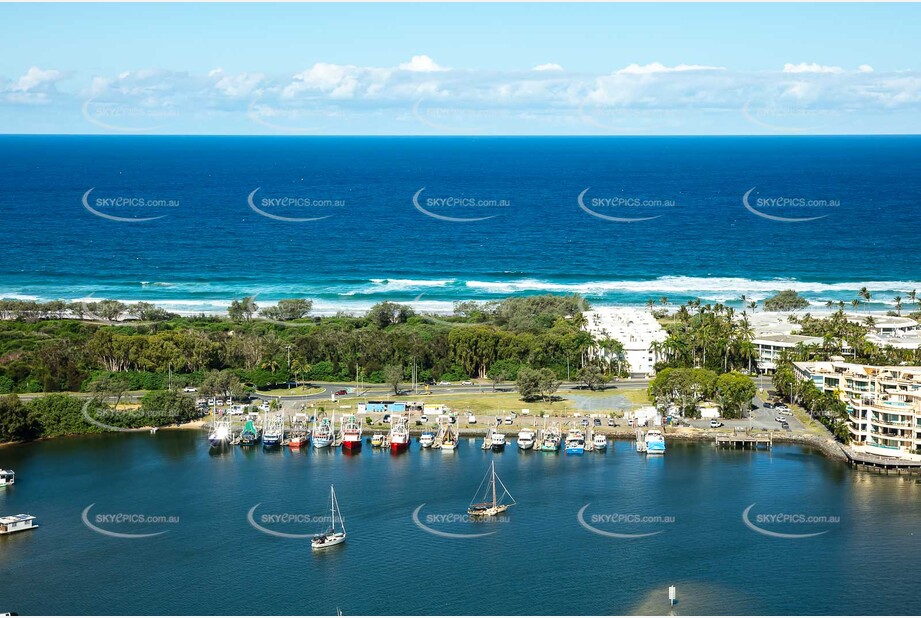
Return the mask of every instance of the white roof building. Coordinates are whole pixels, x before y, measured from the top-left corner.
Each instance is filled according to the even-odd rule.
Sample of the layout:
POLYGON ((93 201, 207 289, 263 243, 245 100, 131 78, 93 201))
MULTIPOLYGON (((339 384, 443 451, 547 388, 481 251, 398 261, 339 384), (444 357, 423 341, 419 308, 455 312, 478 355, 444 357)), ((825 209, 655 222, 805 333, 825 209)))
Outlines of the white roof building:
MULTIPOLYGON (((597 340, 604 337, 615 339, 623 345, 625 359, 632 374, 647 375, 654 375, 654 365, 660 358, 653 349, 653 343, 664 341, 667 337, 667 333, 653 316, 651 312, 642 309, 626 307, 599 307, 594 310, 583 312, 586 319, 586 328, 597 340)), ((592 351, 592 357, 603 354, 603 350, 597 349, 592 351)))

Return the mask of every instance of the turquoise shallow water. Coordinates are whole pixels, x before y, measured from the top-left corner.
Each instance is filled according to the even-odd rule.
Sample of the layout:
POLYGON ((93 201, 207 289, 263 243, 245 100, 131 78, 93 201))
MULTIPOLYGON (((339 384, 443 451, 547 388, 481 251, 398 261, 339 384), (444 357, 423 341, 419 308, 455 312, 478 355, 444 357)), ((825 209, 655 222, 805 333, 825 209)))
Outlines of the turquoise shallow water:
POLYGON ((0 514, 27 512, 40 516, 40 529, 0 539, 0 609, 27 614, 335 614, 337 606, 346 614, 610 614, 667 612, 667 586, 678 586, 677 614, 911 614, 914 570, 894 566, 912 564, 921 546, 918 530, 921 488, 914 479, 863 475, 799 447, 779 446, 771 453, 716 451, 711 444, 671 444, 665 457, 646 459, 622 441, 605 454, 485 453, 465 439, 455 454, 421 450, 416 442, 409 453, 396 456, 366 448, 359 455, 235 449, 215 455, 197 431, 161 431, 157 436, 144 433, 64 439, 0 449, 0 465, 17 470, 17 485, 0 493, 0 514), (329 483, 335 483, 349 534, 345 545, 312 555, 308 540, 280 538, 257 531, 246 519, 255 505, 254 521, 276 532, 310 534, 322 527, 308 518, 325 513, 329 483), (458 521, 491 461, 517 501, 506 521, 486 523, 458 521), (758 534, 745 526, 741 513, 754 502, 749 520, 781 533, 828 532, 811 538, 781 539, 758 534), (178 517, 178 523, 112 523, 96 518, 119 513, 178 517), (764 523, 763 517, 778 514, 840 517, 838 523, 764 523), (91 504, 88 521, 108 531, 133 534, 167 531, 163 536, 135 539, 111 538, 88 529, 80 515, 91 504), (495 532, 480 538, 446 538, 425 532, 413 522, 412 512, 422 504, 418 521, 438 531, 459 534, 495 532), (603 532, 660 534, 636 539, 612 538, 587 531, 576 517, 584 506, 583 521, 603 532), (284 523, 269 516, 286 514, 301 518, 284 523), (642 521, 615 520, 621 516, 659 518, 642 521))

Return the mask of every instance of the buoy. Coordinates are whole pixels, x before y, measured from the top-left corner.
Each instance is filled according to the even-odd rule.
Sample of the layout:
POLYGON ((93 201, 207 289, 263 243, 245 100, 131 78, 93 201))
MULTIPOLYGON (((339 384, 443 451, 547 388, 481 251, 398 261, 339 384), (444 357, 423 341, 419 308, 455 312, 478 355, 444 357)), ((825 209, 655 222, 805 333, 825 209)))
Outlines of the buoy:
POLYGON ((676 587, 674 586, 670 586, 668 590, 670 605, 672 605, 676 604, 677 600, 676 587))

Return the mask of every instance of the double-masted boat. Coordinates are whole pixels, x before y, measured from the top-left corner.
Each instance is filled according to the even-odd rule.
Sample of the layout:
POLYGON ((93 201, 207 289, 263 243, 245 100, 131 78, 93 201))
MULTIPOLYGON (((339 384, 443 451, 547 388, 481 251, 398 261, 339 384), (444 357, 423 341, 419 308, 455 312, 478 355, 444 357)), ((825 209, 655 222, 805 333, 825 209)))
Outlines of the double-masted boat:
POLYGON ((516 503, 515 501, 495 472, 495 463, 493 460, 488 471, 467 510, 468 515, 478 518, 495 516, 505 511, 516 503), (502 494, 498 491, 501 486, 502 494))

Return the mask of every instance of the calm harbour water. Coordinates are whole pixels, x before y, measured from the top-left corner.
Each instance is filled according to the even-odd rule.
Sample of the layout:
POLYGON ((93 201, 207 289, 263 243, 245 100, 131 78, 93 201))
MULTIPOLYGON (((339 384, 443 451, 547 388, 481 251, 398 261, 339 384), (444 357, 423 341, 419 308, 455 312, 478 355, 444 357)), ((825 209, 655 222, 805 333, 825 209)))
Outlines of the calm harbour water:
POLYGON ((796 446, 776 446, 773 452, 718 451, 710 444, 671 444, 664 458, 645 458, 620 441, 606 453, 567 454, 520 453, 510 445, 503 454, 484 452, 465 439, 455 453, 422 450, 415 441, 410 452, 399 456, 366 448, 356 457, 334 452, 239 449, 214 454, 198 431, 165 431, 62 439, 0 449, 0 466, 17 470, 17 486, 0 491, 0 514, 29 512, 39 517, 40 529, 0 539, 0 610, 31 614, 335 614, 338 606, 345 614, 595 614, 668 613, 667 586, 678 586, 677 614, 913 614, 914 569, 909 568, 921 547, 918 529, 921 487, 914 478, 862 474, 796 446), (275 514, 321 515, 327 507, 329 484, 334 482, 349 535, 345 545, 313 554, 306 539, 278 538, 258 531, 247 522, 247 512, 258 504, 253 518, 271 530, 296 534, 319 531, 316 523, 273 523, 263 516, 275 514), (463 513, 491 461, 517 501, 506 521, 485 524, 448 520, 463 513), (754 502, 750 516, 780 514, 840 517, 838 524, 759 523, 763 528, 786 533, 828 532, 811 538, 783 539, 762 535, 746 527, 741 513, 754 502), (103 522, 99 516, 119 513, 178 517, 178 523, 147 524, 103 522), (87 518, 100 528, 121 533, 168 532, 160 536, 134 539, 114 538, 94 532, 82 522, 81 513, 92 504, 87 518), (495 531, 489 536, 464 540, 428 534, 415 524, 411 514, 423 503, 419 521, 439 531, 460 534, 495 531), (622 533, 662 532, 652 537, 625 539, 592 534, 576 517, 587 503, 582 520, 602 531, 622 533), (616 514, 675 519, 648 523, 605 521, 616 514))

